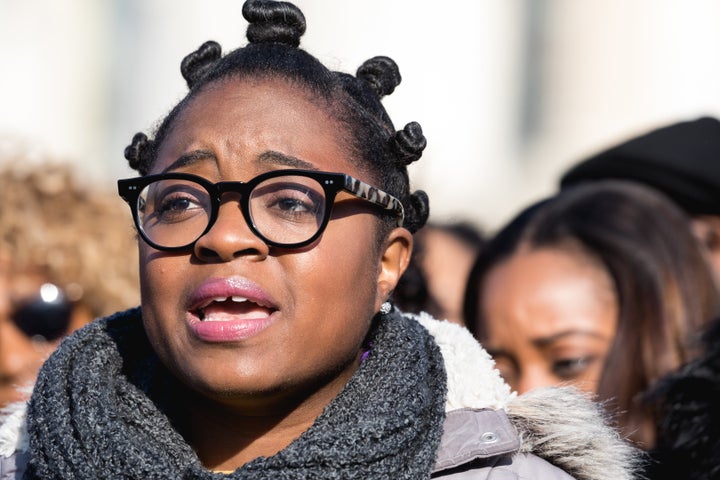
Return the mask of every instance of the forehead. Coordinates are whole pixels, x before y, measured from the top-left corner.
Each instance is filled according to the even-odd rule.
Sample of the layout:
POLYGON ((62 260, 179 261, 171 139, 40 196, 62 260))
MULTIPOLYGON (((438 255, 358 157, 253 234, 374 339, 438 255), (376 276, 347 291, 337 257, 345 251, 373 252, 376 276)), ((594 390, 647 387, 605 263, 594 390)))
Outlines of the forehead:
POLYGON ((349 173, 357 173, 355 162, 348 152, 345 127, 333 117, 326 102, 312 97, 306 89, 281 79, 270 78, 266 79, 235 79, 219 81, 209 85, 195 96, 177 118, 173 127, 159 151, 157 165, 153 165, 153 172, 160 171, 181 155, 193 150, 210 150, 221 162, 250 163, 265 151, 277 152, 300 159, 310 164, 310 168, 349 173))
POLYGON ((485 291, 482 296, 482 306, 489 320, 503 319, 493 326, 521 325, 523 331, 538 335, 556 330, 590 330, 614 328, 617 314, 617 302, 611 277, 598 262, 578 252, 559 249, 539 249, 519 252, 493 269, 485 281, 485 291))

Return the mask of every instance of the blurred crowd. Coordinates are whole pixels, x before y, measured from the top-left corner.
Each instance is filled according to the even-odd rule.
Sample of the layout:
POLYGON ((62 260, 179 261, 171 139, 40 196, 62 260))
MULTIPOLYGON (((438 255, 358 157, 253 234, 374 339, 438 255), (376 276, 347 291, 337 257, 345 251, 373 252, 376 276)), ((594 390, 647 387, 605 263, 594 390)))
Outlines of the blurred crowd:
POLYGON ((0 407, 26 396, 40 366, 65 336, 96 318, 137 305, 139 301, 136 243, 126 208, 114 192, 99 187, 82 178, 82 173, 70 164, 51 159, 39 163, 19 154, 1 160, 0 169, 0 312, 0 407))
POLYGON ((720 419, 712 407, 720 398, 720 317, 720 293, 720 121, 705 116, 657 128, 579 161, 559 178, 557 193, 528 206, 496 231, 478 236, 465 250, 429 246, 421 235, 410 277, 403 280, 413 288, 399 288, 397 301, 403 308, 417 312, 424 310, 452 321, 459 319, 492 355, 501 374, 519 395, 547 385, 573 385, 590 394, 612 414, 623 437, 647 452, 645 476, 652 479, 703 479, 720 477, 720 437, 716 434, 720 419), (446 248, 445 262, 432 264, 424 260, 431 248, 446 248), (465 285, 463 295, 452 297, 443 290, 457 292, 458 283, 465 285), (436 298, 453 298, 440 310, 436 298), (446 278, 451 271, 457 282, 429 280, 446 278))

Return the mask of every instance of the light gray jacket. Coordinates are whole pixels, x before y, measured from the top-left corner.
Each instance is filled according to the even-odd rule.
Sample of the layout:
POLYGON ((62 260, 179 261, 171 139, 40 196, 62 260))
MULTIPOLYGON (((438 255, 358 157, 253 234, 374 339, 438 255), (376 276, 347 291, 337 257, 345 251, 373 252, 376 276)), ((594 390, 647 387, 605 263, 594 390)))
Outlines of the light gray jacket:
MULTIPOLYGON (((607 423, 601 408, 574 389, 565 387, 539 389, 521 396, 512 393, 495 368, 493 361, 466 329, 448 322, 435 320, 425 314, 415 317, 433 335, 443 355, 447 376, 446 421, 432 477, 448 480, 615 480, 631 480, 640 456, 607 423)), ((28 445, 24 419, 24 408, 21 404, 0 427, 0 480, 14 480, 21 477, 26 465, 28 445)))
POLYGON ((535 455, 527 453, 520 453, 520 439, 506 414, 501 410, 483 410, 459 409, 447 413, 442 440, 432 478, 441 478, 445 480, 528 479, 565 480, 573 478, 564 471, 535 455))

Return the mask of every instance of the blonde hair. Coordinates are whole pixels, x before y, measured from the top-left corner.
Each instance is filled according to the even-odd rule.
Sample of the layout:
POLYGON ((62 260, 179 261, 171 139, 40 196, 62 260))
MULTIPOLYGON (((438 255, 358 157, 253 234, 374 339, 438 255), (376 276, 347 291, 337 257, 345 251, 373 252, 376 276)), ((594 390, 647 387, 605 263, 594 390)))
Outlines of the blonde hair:
POLYGON ((78 301, 87 307, 93 316, 102 316, 139 304, 137 246, 129 211, 120 199, 112 191, 81 183, 71 165, 52 161, 29 162, 17 157, 7 159, 0 168, 0 257, 5 257, 10 275, 38 274, 62 288, 71 300, 78 301))

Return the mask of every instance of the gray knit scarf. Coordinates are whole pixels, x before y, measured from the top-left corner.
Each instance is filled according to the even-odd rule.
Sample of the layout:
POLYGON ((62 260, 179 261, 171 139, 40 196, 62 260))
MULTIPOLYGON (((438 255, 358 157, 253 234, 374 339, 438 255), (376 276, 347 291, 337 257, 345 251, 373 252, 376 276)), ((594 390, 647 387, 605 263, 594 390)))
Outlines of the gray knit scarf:
POLYGON ((183 393, 153 353, 144 332, 139 309, 133 309, 95 322, 65 340, 41 370, 28 410, 31 462, 24 478, 89 479, 93 478, 164 479, 337 479, 344 478, 383 479, 429 479, 442 432, 446 378, 441 355, 431 336, 416 322, 395 312, 377 317, 370 337, 371 353, 345 387, 305 433, 276 455, 255 459, 231 474, 214 473, 204 469, 195 453, 173 426, 170 398, 183 393))

